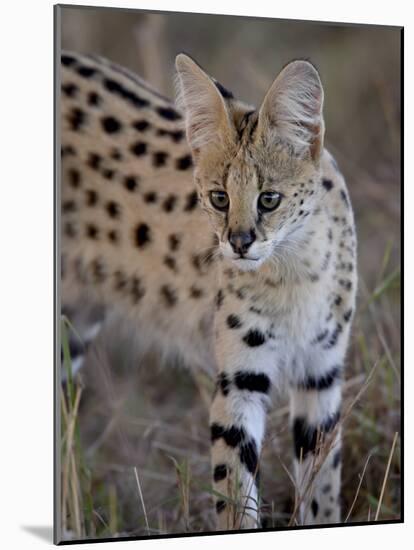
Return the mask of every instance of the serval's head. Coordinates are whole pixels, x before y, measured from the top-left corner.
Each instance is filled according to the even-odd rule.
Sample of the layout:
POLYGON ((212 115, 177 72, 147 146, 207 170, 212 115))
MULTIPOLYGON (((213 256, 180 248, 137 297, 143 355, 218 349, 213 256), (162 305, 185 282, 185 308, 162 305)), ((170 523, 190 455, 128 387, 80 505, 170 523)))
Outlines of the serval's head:
POLYGON ((185 115, 187 139, 192 151, 195 167, 194 176, 203 208, 207 211, 219 240, 222 254, 242 270, 255 270, 265 261, 298 244, 311 213, 318 204, 320 175, 319 161, 323 148, 324 126, 322 113, 324 93, 318 73, 312 64, 306 61, 294 61, 285 66, 271 86, 258 110, 236 100, 231 93, 209 76, 188 56, 181 54, 176 57, 178 104, 185 115))

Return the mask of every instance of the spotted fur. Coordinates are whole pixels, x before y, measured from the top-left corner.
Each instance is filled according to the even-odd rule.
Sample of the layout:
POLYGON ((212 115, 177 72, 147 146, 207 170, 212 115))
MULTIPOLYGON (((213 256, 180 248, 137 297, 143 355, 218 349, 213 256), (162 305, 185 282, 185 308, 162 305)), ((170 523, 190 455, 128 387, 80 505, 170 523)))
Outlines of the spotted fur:
POLYGON ((273 388, 290 387, 295 476, 301 505, 298 521, 306 524, 340 521, 340 410, 344 360, 355 306, 356 279, 356 239, 350 197, 333 157, 324 149, 323 90, 317 70, 308 62, 296 61, 287 65, 274 82, 259 109, 243 104, 187 56, 177 56, 178 108, 137 77, 105 60, 71 53, 63 53, 61 74, 62 276, 63 302, 69 304, 85 295, 92 301, 124 312, 136 325, 142 338, 168 354, 179 351, 190 365, 218 373, 211 413, 212 477, 215 491, 219 529, 254 528, 260 526, 258 481, 260 454, 265 432, 265 419, 273 388), (275 197, 275 209, 267 211, 258 205, 263 192, 275 197), (212 203, 212 192, 219 192, 228 206, 219 209, 212 203))

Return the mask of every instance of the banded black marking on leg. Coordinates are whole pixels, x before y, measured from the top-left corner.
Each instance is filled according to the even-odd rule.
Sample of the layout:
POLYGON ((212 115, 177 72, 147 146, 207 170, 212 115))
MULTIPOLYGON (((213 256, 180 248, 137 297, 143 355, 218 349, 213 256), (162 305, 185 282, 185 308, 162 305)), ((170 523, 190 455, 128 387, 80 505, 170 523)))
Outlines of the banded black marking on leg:
POLYGON ((217 482, 221 481, 227 477, 227 465, 225 464, 219 464, 215 466, 213 476, 215 482, 217 482))
POLYGON ((173 289, 168 285, 163 285, 160 290, 160 292, 166 306, 170 308, 176 305, 178 299, 176 291, 173 289))
POLYGON ((314 453, 316 448, 317 440, 317 432, 316 428, 309 426, 304 418, 299 417, 294 420, 293 431, 295 455, 299 461, 302 455, 303 460, 310 452, 314 453))
POLYGON ((191 155, 185 155, 185 156, 178 158, 175 163, 177 171, 178 170, 183 171, 191 168, 193 164, 191 155))
POLYGON ((138 224, 135 230, 135 241, 136 245, 138 248, 142 248, 147 245, 150 241, 151 240, 151 236, 150 229, 148 225, 144 223, 139 223, 141 224, 138 224))
POLYGON ((227 505, 225 501, 223 500, 218 500, 216 503, 216 510, 217 514, 219 514, 224 511, 227 505))
POLYGON ((223 396, 227 396, 230 390, 230 381, 227 376, 224 372, 220 372, 218 376, 217 381, 217 385, 219 388, 223 396))
POLYGON ((299 390, 316 390, 320 391, 328 389, 341 377, 341 366, 333 366, 330 371, 319 377, 308 376, 302 381, 298 385, 299 390))
POLYGON ((344 317, 345 322, 349 322, 352 316, 353 312, 352 308, 351 308, 343 314, 343 319, 344 317))
POLYGON ((198 203, 198 195, 196 191, 192 191, 194 192, 189 193, 186 198, 186 203, 184 209, 185 212, 189 212, 194 210, 197 207, 198 203))
POLYGON ((245 466, 249 473, 253 475, 256 471, 258 467, 258 456, 256 442, 252 439, 241 445, 240 450, 240 459, 241 463, 245 466))
POLYGON ((81 181, 81 177, 80 173, 77 169, 73 168, 72 168, 68 170, 68 175, 70 186, 75 189, 79 188, 81 181))
POLYGON ((312 499, 311 506, 312 513, 314 517, 315 519, 317 515, 319 510, 319 506, 317 501, 316 499, 312 499))
POLYGON ((339 465, 341 461, 341 451, 340 449, 336 451, 333 457, 332 464, 332 465, 334 469, 338 468, 339 465))
POLYGON ((226 321, 227 325, 230 329, 234 329, 239 328, 242 326, 242 323, 238 316, 234 315, 235 314, 231 314, 227 317, 226 321))
POLYGON ((229 428, 225 428, 221 425, 217 423, 213 423, 211 426, 211 437, 212 443, 219 439, 223 439, 228 446, 234 448, 242 443, 246 439, 244 429, 233 426, 229 428))
POLYGON ((333 188, 333 184, 332 180, 327 179, 323 179, 322 182, 323 187, 328 191, 329 191, 333 188))
POLYGON ((243 341, 250 347, 256 347, 260 346, 264 344, 266 340, 265 336, 262 332, 257 329, 252 329, 247 332, 247 334, 243 337, 243 341))
POLYGON ((237 371, 234 376, 234 380, 236 387, 240 390, 246 390, 251 392, 268 393, 271 384, 269 378, 266 374, 262 373, 258 373, 241 371, 237 371))
POLYGON ((175 110, 171 107, 156 107, 156 112, 164 119, 172 121, 179 120, 182 118, 180 114, 175 110))
POLYGON ((336 345, 339 337, 343 329, 342 325, 338 322, 335 328, 332 332, 330 337, 328 341, 323 347, 323 349, 330 349, 336 345))

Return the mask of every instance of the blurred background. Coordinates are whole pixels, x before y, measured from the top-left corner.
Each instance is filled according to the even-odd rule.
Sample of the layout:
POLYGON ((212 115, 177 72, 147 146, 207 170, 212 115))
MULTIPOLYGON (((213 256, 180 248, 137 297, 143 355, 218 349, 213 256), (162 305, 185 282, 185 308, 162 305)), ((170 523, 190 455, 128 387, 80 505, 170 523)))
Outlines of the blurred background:
MULTIPOLYGON (((348 183, 356 219, 359 249, 359 295, 346 376, 344 410, 361 393, 344 424, 343 519, 350 522, 396 519, 400 517, 401 482, 400 475, 400 225, 401 183, 400 162, 401 32, 399 28, 318 23, 192 14, 167 14, 109 9, 83 9, 66 7, 61 9, 62 48, 84 53, 101 55, 138 73, 162 93, 173 98, 174 57, 184 50, 238 97, 257 106, 283 65, 295 58, 308 58, 319 68, 325 92, 326 146, 334 155, 348 183)), ((144 357, 137 355, 127 328, 118 320, 115 326, 101 334, 88 355, 87 364, 69 392, 65 385, 62 396, 62 525, 66 538, 127 536, 214 530, 213 504, 210 487, 208 409, 213 381, 204 375, 191 377, 185 369, 160 367, 156 353, 144 357), (67 446, 69 430, 73 428, 73 445, 67 446)), ((280 399, 270 415, 261 468, 263 507, 267 527, 287 526, 292 512, 294 488, 288 474, 291 468, 291 444, 287 405, 280 399)), ((63 337, 70 328, 64 323, 63 337)))

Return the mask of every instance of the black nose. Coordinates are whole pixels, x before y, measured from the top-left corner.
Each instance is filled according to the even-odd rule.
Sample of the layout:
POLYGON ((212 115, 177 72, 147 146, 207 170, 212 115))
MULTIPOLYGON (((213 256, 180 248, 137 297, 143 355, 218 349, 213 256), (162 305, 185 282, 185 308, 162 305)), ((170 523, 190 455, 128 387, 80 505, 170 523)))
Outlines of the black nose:
POLYGON ((251 245, 256 239, 256 236, 254 230, 246 231, 232 232, 229 228, 229 241, 235 253, 242 255, 246 253, 251 245))

